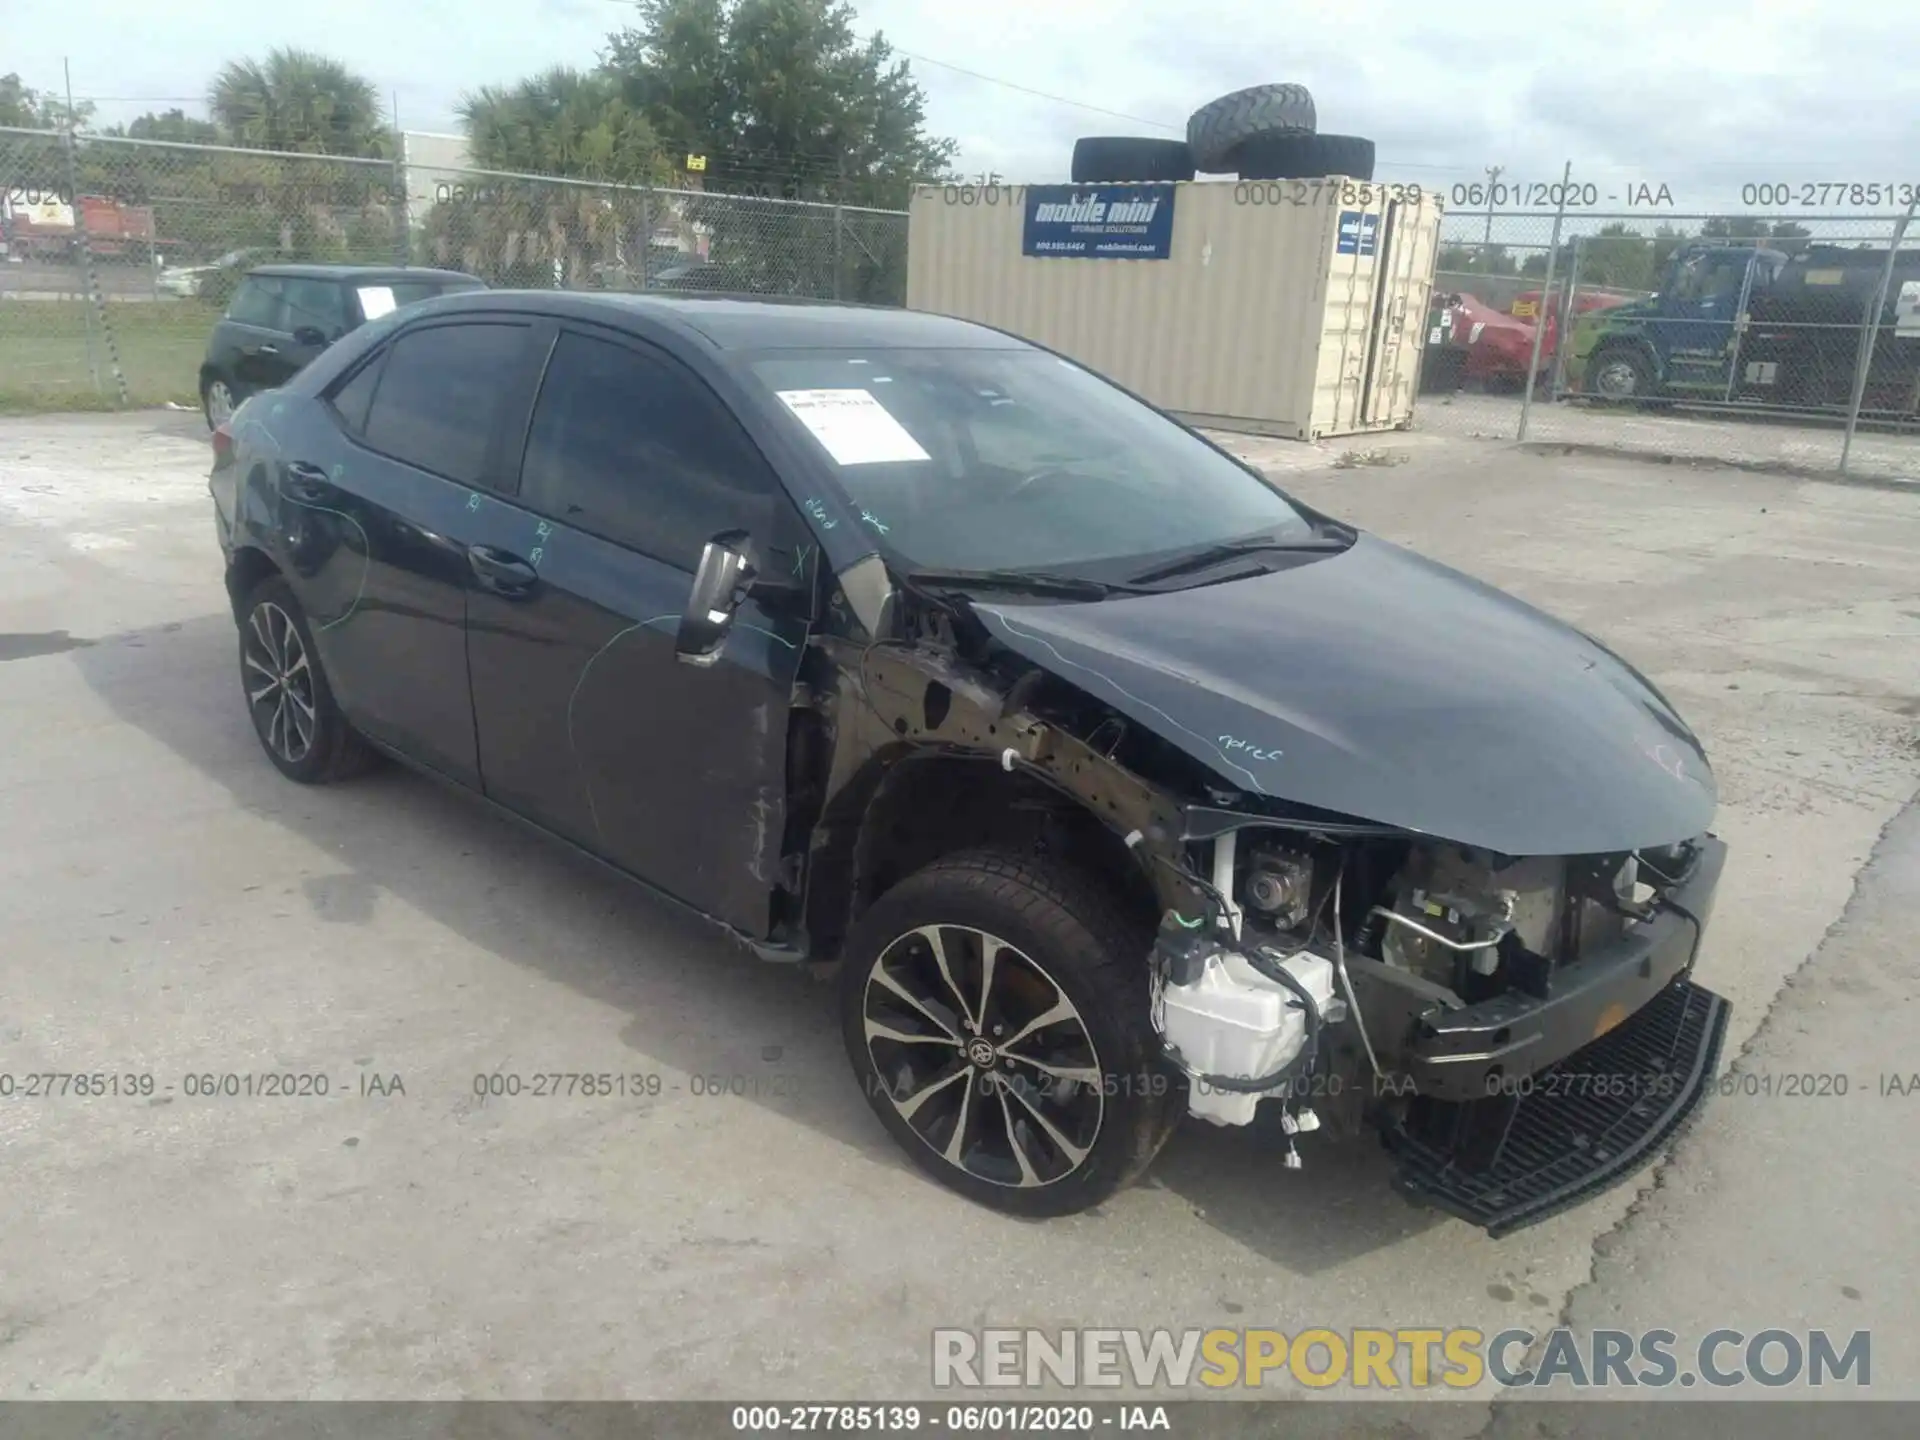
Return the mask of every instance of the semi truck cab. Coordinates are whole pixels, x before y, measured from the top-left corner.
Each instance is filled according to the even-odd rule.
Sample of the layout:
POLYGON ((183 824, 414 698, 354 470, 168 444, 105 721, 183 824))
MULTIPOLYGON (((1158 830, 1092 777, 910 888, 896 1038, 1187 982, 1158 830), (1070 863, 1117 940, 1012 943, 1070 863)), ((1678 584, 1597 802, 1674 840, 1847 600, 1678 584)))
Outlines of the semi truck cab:
POLYGON ((1784 253, 1747 246, 1692 245, 1676 251, 1654 296, 1580 317, 1575 323, 1568 363, 1568 383, 1575 392, 1607 400, 1624 401, 1662 396, 1731 399, 1739 334, 1756 290, 1764 292, 1788 261, 1784 253))
MULTIPOLYGON (((1571 393, 1614 402, 1649 400, 1758 403, 1812 411, 1843 409, 1849 405, 1861 334, 1887 262, 1887 250, 1814 244, 1792 255, 1754 245, 1698 243, 1676 250, 1655 295, 1576 319, 1566 372, 1571 393)), ((1920 406, 1920 251, 1901 251, 1896 258, 1870 366, 1863 411, 1891 417, 1911 417, 1920 406)))

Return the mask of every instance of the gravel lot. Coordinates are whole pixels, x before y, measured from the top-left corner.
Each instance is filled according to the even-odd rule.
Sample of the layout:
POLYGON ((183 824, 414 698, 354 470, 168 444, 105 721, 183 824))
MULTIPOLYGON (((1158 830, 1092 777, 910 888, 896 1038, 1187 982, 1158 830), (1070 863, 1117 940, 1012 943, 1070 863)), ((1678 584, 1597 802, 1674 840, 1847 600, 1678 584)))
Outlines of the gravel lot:
MULTIPOLYGON (((0 1210, 0 1397, 880 1398, 928 1394, 934 1326, 1552 1326, 1813 1326, 1874 1331, 1874 1395, 1920 1397, 1912 1207, 1920 1100, 1873 1096, 1874 1076, 1916 1068, 1905 1042, 1919 991, 1920 845, 1912 819, 1881 836, 1920 784, 1920 497, 1729 470, 1521 453, 1504 446, 1417 436, 1399 464, 1333 463, 1344 451, 1253 442, 1303 497, 1518 593, 1601 636, 1656 679, 1702 733, 1719 774, 1729 861, 1701 970, 1735 1005, 1727 1056, 1750 1069, 1850 1071, 1848 1098, 1717 1100, 1660 1172, 1501 1242, 1394 1198, 1377 1152, 1305 1146, 1306 1169, 1284 1173, 1268 1134, 1187 1127, 1142 1185, 1086 1217, 1029 1225, 974 1208, 919 1178, 896 1153, 848 1079, 825 984, 739 956, 537 838, 397 769, 319 792, 287 785, 262 759, 237 698, 198 416, 152 413, 0 420, 0 792, 0 1070, 153 1072, 171 1097, 0 1102, 9 1205, 0 1210), (476 1100, 473 1076, 495 1071, 620 1071, 663 1077, 653 1100, 476 1100), (184 1076, 271 1069, 327 1074, 329 1099, 186 1098, 184 1076), (698 1095, 707 1075, 745 1095, 698 1095)), ((1465 1435, 1489 1424, 1484 1390, 1428 1425, 1465 1435)))
MULTIPOLYGON (((1572 446, 1630 456, 1678 456, 1796 474, 1825 475, 1837 470, 1844 439, 1844 418, 1819 421, 1765 413, 1738 414, 1660 406, 1640 410, 1567 401, 1556 404, 1539 401, 1531 408, 1527 440, 1531 444, 1572 446)), ((1457 438, 1514 439, 1522 406, 1517 395, 1461 393, 1447 396, 1422 396, 1415 409, 1419 431, 1457 438)), ((1859 429, 1848 455, 1848 474, 1857 478, 1920 487, 1920 433, 1892 431, 1869 424, 1859 429)))

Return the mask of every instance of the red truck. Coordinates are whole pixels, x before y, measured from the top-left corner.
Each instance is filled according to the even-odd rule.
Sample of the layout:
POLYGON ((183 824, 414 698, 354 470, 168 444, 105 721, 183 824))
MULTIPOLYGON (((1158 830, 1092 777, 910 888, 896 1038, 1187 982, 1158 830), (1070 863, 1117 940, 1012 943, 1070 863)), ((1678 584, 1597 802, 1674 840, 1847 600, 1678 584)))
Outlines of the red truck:
POLYGON ((153 209, 95 195, 81 195, 74 204, 61 194, 16 186, 0 195, 0 238, 9 257, 42 260, 77 260, 81 225, 92 255, 144 263, 152 253, 156 235, 153 209))
MULTIPOLYGON (((1516 390, 1522 387, 1532 356, 1534 332, 1542 304, 1542 291, 1534 290, 1515 295, 1508 313, 1476 313, 1471 319, 1486 322, 1484 328, 1476 327, 1479 336, 1470 353, 1465 370, 1467 379, 1485 389, 1516 390)), ((1541 341, 1538 374, 1551 375, 1557 352, 1561 291, 1554 292, 1545 314, 1546 332, 1541 341)), ((1596 291, 1578 291, 1573 298, 1573 313, 1577 316, 1626 304, 1632 296, 1596 291)))

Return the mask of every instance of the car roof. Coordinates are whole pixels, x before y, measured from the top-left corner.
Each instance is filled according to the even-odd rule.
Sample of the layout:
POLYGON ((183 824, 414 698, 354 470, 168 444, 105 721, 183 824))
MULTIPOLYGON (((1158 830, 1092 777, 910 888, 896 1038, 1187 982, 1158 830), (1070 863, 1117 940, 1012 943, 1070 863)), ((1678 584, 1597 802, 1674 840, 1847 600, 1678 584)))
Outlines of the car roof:
POLYGON ((274 277, 349 280, 380 282, 416 281, 433 283, 460 282, 482 283, 477 277, 461 272, 420 267, 374 266, 334 264, 273 263, 253 267, 248 274, 274 277))
POLYGON ((790 349, 915 348, 1025 349, 1027 342, 988 327, 949 317, 890 307, 797 298, 722 293, 626 294, 543 290, 492 290, 437 298, 427 304, 440 316, 463 309, 526 309, 640 332, 651 324, 698 337, 722 351, 790 349))

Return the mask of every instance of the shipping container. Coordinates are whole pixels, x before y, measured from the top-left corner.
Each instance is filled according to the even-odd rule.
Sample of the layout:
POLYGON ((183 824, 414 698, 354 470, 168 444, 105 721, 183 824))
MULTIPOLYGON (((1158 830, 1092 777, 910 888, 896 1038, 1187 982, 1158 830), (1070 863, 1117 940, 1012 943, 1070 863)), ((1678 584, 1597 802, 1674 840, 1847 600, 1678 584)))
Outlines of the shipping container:
POLYGON ((1012 187, 923 186, 910 201, 907 305, 1003 328, 1089 365, 1192 424, 1303 439, 1406 427, 1411 423, 1442 211, 1438 197, 1402 186, 1331 180, 1012 187))

